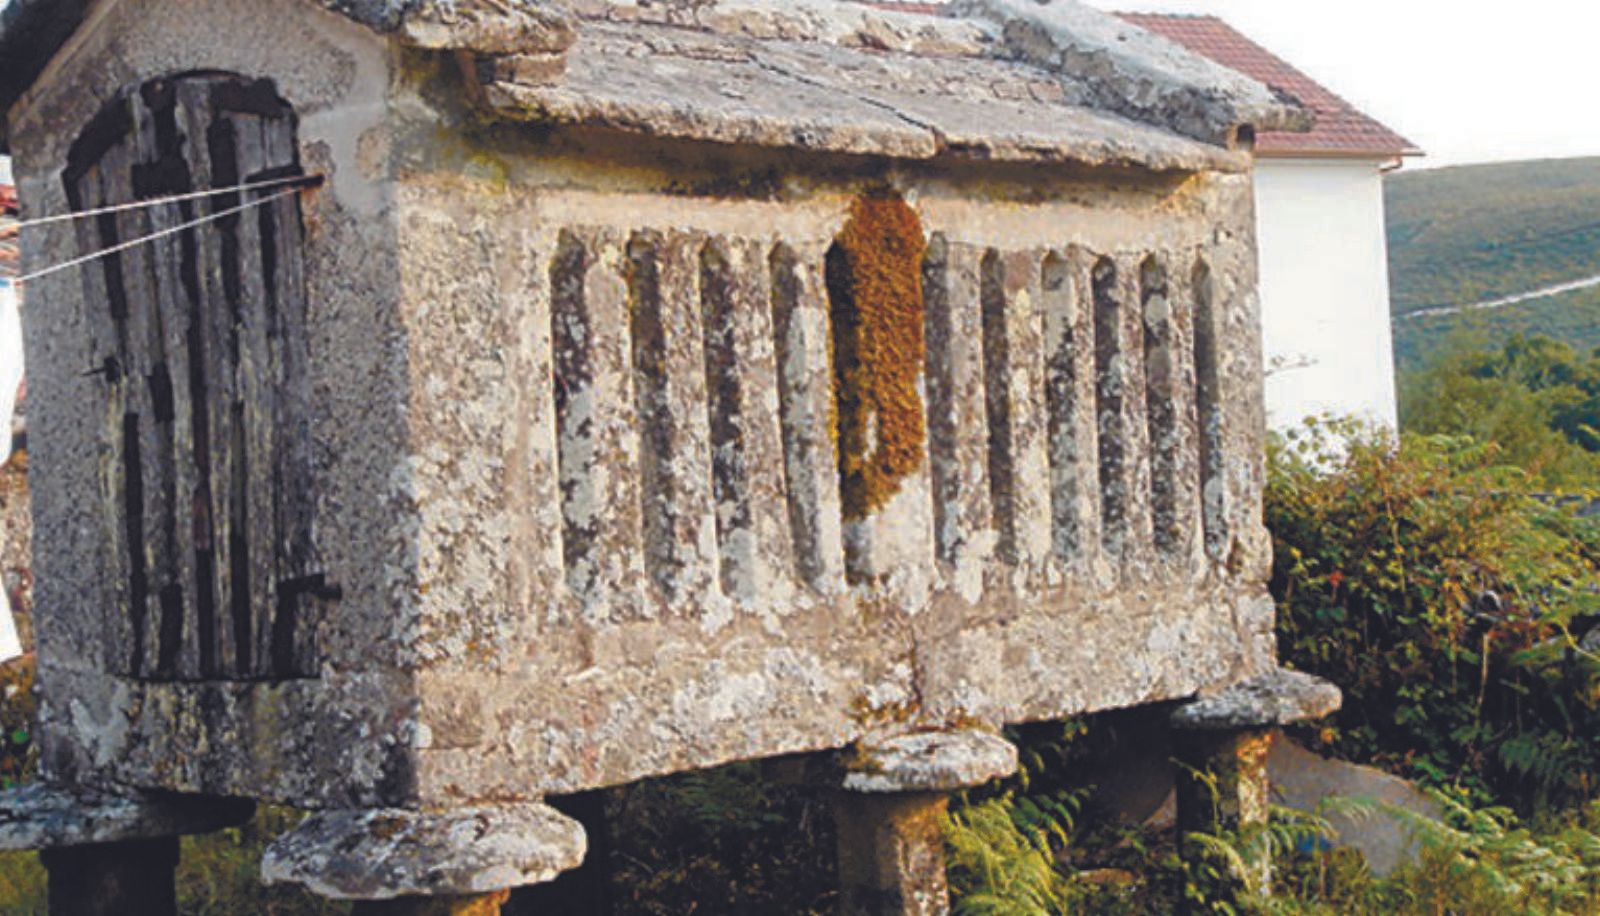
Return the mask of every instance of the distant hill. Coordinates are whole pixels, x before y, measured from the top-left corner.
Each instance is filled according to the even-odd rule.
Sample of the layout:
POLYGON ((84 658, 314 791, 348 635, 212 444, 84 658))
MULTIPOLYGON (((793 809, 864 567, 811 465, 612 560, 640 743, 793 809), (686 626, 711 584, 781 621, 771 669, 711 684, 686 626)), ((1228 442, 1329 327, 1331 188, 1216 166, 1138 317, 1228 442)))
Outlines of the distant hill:
POLYGON ((1600 288, 1573 292, 1492 310, 1459 314, 1404 317, 1416 311, 1482 302, 1600 274, 1600 157, 1470 166, 1396 173, 1385 180, 1397 357, 1403 370, 1414 368, 1452 336, 1469 331, 1490 345, 1514 332, 1550 334, 1586 352, 1600 345, 1600 288))

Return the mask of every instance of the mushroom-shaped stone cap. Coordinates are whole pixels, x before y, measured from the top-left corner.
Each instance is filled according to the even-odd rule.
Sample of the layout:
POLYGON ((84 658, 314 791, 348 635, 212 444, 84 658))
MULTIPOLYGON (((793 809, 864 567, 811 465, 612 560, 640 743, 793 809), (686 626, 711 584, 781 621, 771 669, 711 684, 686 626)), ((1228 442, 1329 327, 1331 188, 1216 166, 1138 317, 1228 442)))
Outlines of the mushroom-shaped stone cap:
POLYGON ((83 788, 36 783, 0 793, 0 850, 37 850, 208 833, 247 822, 254 814, 255 803, 241 799, 164 794, 112 795, 83 788))
POLYGON ((1170 720, 1173 727, 1190 731, 1214 731, 1281 726, 1322 717, 1338 710, 1342 704, 1342 693, 1337 686, 1313 675, 1284 669, 1278 670, 1243 681, 1216 694, 1187 703, 1173 713, 1170 720))
POLYGON ((975 731, 935 732, 903 736, 862 746, 863 757, 845 776, 843 784, 845 790, 866 793, 945 792, 971 787, 1014 774, 1018 768, 1018 755, 1015 746, 996 735, 975 731))
POLYGON ((386 900, 409 895, 438 896, 479 894, 548 881, 582 863, 587 848, 583 826, 542 803, 469 807, 443 812, 386 809, 324 812, 313 815, 268 847, 261 866, 266 883, 294 883, 328 899, 386 900))

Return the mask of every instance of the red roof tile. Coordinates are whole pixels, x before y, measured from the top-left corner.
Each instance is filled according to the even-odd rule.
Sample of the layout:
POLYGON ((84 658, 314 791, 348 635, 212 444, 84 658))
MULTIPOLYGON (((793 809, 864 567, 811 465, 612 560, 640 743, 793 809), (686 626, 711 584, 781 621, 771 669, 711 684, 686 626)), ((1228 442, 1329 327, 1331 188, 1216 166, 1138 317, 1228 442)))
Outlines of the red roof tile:
POLYGON ((1309 133, 1263 132, 1257 136, 1256 153, 1267 156, 1291 156, 1346 157, 1421 155, 1421 149, 1369 116, 1214 16, 1118 13, 1121 18, 1297 99, 1315 115, 1315 125, 1309 133))

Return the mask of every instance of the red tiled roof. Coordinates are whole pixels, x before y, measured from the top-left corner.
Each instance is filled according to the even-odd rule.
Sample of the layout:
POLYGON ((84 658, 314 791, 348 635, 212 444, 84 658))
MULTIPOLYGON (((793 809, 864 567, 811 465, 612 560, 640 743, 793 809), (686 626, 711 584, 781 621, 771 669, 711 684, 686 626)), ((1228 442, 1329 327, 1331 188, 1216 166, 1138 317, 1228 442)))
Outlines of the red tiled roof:
POLYGON ((1263 132, 1257 136, 1256 153, 1268 156, 1289 156, 1344 157, 1421 155, 1421 149, 1355 107, 1214 16, 1118 13, 1120 18, 1263 83, 1274 90, 1292 96, 1315 115, 1315 125, 1309 133, 1263 132))
POLYGON ((0 185, 0 213, 15 211, 18 206, 18 200, 17 193, 14 187, 7 185, 0 185))

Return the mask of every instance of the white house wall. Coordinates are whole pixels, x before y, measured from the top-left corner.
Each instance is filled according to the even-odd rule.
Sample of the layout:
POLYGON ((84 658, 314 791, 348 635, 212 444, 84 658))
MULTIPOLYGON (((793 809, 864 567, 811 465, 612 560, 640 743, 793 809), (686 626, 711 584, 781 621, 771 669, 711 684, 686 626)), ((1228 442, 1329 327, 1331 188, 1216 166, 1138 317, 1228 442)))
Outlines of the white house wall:
POLYGON ((1283 430, 1317 414, 1356 415, 1394 428, 1397 422, 1381 163, 1373 160, 1261 159, 1256 166, 1264 335, 1268 364, 1267 403, 1271 428, 1283 430))

